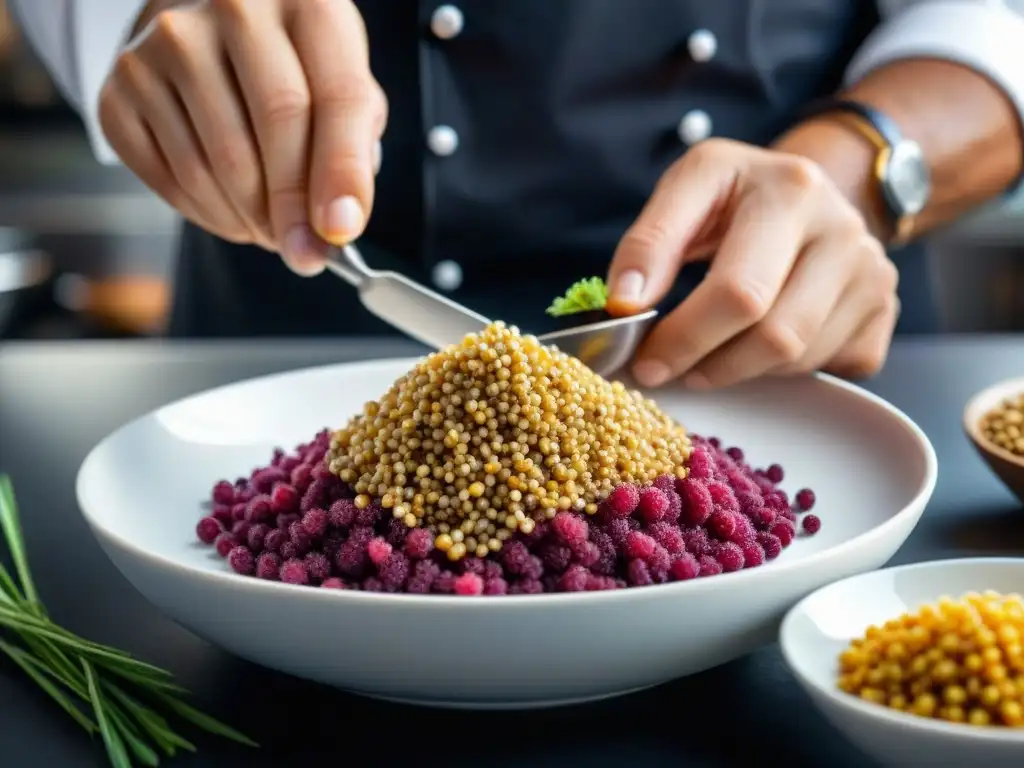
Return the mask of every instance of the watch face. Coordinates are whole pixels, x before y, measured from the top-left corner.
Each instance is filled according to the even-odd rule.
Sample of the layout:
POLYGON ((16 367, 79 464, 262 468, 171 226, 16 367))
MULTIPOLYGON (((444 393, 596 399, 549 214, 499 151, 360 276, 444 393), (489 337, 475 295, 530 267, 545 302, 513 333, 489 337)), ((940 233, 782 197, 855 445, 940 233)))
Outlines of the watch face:
POLYGON ((905 140, 893 147, 883 183, 886 195, 899 215, 915 215, 921 212, 927 203, 930 195, 931 185, 930 173, 921 148, 916 142, 905 140))

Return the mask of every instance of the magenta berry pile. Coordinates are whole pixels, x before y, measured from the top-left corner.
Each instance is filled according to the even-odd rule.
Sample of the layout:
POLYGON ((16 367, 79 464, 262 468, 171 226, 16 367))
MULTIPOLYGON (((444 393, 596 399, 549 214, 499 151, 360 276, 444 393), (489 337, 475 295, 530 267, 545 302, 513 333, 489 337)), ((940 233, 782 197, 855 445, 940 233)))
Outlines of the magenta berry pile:
POLYGON ((740 448, 722 449, 720 441, 692 435, 693 447, 685 480, 664 474, 646 488, 626 483, 615 488, 592 515, 562 511, 527 534, 518 533, 497 553, 484 558, 469 556, 455 562, 435 547, 432 534, 424 528, 408 528, 375 502, 359 509, 354 492, 328 471, 326 460, 331 434, 326 429, 290 454, 277 449, 269 466, 258 468, 247 478, 216 483, 211 495, 211 513, 197 523, 196 536, 216 550, 236 573, 292 584, 376 592, 486 596, 591 591, 652 585, 704 577, 756 567, 776 559, 799 537, 818 533, 822 520, 809 512, 817 501, 811 489, 798 490, 792 503, 781 485, 784 469, 776 463, 763 470, 748 465, 740 448))

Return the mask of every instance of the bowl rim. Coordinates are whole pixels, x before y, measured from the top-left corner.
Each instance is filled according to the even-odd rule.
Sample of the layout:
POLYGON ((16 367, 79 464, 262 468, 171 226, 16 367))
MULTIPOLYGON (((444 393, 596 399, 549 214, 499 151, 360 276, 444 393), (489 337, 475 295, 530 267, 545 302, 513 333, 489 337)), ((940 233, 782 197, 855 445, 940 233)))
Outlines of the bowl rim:
MULTIPOLYGON (((575 593, 557 593, 506 595, 499 599, 489 596, 423 595, 400 593, 374 593, 351 590, 320 589, 239 575, 229 570, 204 570, 162 554, 150 552, 100 522, 83 495, 84 479, 101 451, 124 432, 137 426, 164 408, 170 408, 247 383, 271 383, 299 374, 322 374, 334 369, 355 369, 364 372, 410 365, 423 357, 401 357, 304 367, 245 379, 211 388, 180 398, 132 419, 110 433, 92 448, 80 465, 75 482, 75 494, 79 510, 93 531, 135 558, 148 561, 151 567, 179 572, 231 588, 246 590, 296 590, 311 600, 363 601, 397 607, 435 606, 447 609, 480 611, 483 606, 489 606, 488 610, 528 610, 540 606, 557 606, 587 601, 597 604, 615 603, 623 600, 658 599, 662 596, 712 593, 726 586, 760 578, 759 569, 746 569, 709 578, 699 578, 656 585, 646 589, 622 589, 575 593)), ((924 457, 923 478, 907 504, 879 525, 828 548, 791 561, 775 561, 765 566, 774 570, 791 571, 825 562, 839 554, 860 548, 868 542, 884 538, 910 518, 919 519, 934 491, 938 474, 937 455, 927 435, 910 417, 882 398, 854 384, 824 373, 807 376, 843 393, 866 401, 894 420, 916 443, 924 457)))
POLYGON ((981 451, 997 457, 1024 470, 1024 456, 1017 455, 989 441, 980 431, 980 419, 998 403, 1015 394, 1024 394, 1024 376, 998 381, 971 395, 965 404, 962 415, 963 430, 981 451), (976 411, 982 410, 982 403, 991 400, 995 401, 986 407, 979 416, 976 411), (1006 390, 1008 394, 996 398, 997 392, 1006 390))
MULTIPOLYGON (((790 673, 807 689, 813 689, 838 707, 852 711, 863 717, 881 722, 894 727, 919 729, 935 735, 967 740, 1024 744, 1024 729, 974 726, 963 723, 951 723, 898 711, 862 700, 835 687, 829 687, 803 673, 795 660, 792 647, 787 641, 790 626, 805 609, 805 605, 825 590, 882 573, 959 567, 986 564, 999 564, 1017 566, 1024 572, 1024 557, 969 557, 931 560, 879 569, 849 576, 818 588, 803 598, 788 610, 780 625, 778 636, 778 643, 782 657, 790 673)), ((823 708, 811 697, 817 707, 823 708)))

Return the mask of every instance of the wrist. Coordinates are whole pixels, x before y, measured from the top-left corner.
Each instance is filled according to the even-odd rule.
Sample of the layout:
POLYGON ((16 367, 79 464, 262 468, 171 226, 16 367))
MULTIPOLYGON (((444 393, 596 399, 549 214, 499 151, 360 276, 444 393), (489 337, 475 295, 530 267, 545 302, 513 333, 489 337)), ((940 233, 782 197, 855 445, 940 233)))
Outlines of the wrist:
POLYGON ((818 164, 840 190, 861 213, 870 232, 884 243, 893 237, 892 224, 889 220, 879 188, 875 170, 877 149, 853 128, 844 122, 843 115, 828 113, 810 119, 792 128, 772 144, 772 149, 808 158, 818 164))

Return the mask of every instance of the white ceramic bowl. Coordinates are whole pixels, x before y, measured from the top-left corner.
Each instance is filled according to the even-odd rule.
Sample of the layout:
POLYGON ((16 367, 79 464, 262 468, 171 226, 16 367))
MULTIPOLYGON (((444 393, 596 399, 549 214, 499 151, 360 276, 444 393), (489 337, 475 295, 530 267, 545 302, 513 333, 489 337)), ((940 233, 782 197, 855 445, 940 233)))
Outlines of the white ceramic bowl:
POLYGON ((100 443, 86 459, 76 482, 79 504, 101 545, 128 580, 155 605, 200 636, 252 662, 364 694, 437 706, 524 707, 561 704, 621 694, 719 665, 771 641, 786 610, 810 591, 833 580, 884 565, 911 532, 934 489, 937 458, 923 433, 899 411, 856 387, 825 377, 764 381, 716 394, 694 394, 672 389, 656 393, 661 406, 695 431, 741 445, 756 464, 783 463, 791 492, 808 485, 816 491, 824 529, 814 538, 800 538, 775 561, 760 568, 683 583, 608 592, 527 596, 481 597, 394 595, 312 589, 233 575, 225 562, 195 540, 195 525, 213 483, 266 464, 274 445, 292 447, 328 425, 340 426, 367 401, 376 398, 415 361, 399 360, 324 367, 267 377, 213 390, 166 406, 123 427, 100 443))
POLYGON ((783 622, 780 633, 780 645, 787 664, 823 714, 857 746, 886 765, 935 768, 973 766, 981 768, 1018 768, 1024 764, 1024 730, 997 728, 980 728, 937 721, 893 711, 844 693, 837 688, 839 654, 871 624, 879 625, 904 613, 911 612, 946 595, 958 597, 970 592, 993 590, 1006 594, 1024 592, 1024 559, 980 558, 932 562, 898 567, 855 576, 821 588, 794 606, 783 622))

